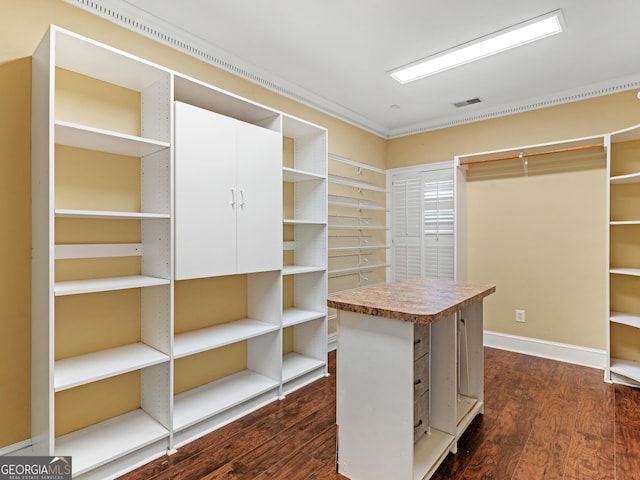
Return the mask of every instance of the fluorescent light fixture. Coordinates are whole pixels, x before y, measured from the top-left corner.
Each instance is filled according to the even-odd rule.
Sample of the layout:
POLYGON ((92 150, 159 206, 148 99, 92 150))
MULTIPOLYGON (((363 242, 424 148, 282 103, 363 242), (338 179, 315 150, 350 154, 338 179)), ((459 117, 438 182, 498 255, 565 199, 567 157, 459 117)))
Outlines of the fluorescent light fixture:
POLYGON ((420 60, 388 72, 391 77, 403 84, 490 56, 546 37, 561 33, 565 25, 561 10, 557 10, 547 14, 513 26, 432 56, 420 60))

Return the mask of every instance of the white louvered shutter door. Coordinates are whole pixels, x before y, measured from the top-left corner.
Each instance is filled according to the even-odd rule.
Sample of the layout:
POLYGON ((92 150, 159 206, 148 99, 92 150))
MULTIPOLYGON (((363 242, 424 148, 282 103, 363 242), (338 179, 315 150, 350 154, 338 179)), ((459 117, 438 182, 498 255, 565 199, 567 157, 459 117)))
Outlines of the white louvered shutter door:
POLYGON ((399 280, 411 278, 417 278, 421 276, 421 217, 422 205, 421 178, 413 174, 394 175, 392 182, 393 222, 393 280, 399 280))
POLYGON ((445 169, 422 173, 423 199, 423 276, 427 278, 437 278, 454 279, 454 182, 452 169, 445 169))

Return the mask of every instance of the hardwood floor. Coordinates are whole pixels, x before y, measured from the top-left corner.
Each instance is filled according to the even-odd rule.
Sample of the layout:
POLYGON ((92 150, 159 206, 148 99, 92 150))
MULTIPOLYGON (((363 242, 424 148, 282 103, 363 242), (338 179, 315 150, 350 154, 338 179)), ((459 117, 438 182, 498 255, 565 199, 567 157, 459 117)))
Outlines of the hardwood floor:
MULTIPOLYGON (((432 478, 464 480, 552 480, 636 480, 640 479, 640 390, 604 383, 602 371, 504 351, 485 348, 485 414, 476 418, 458 444, 458 454, 450 454, 432 478)), ((160 458, 120 478, 124 480, 232 480, 337 480, 347 478, 335 473, 335 351, 330 356, 330 377, 323 379, 179 449, 176 454, 160 458)))

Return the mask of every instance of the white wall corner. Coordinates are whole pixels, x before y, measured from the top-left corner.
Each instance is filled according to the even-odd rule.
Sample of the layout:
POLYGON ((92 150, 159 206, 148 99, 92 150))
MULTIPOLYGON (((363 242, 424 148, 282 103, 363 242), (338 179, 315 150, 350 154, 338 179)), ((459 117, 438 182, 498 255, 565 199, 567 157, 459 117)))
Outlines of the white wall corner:
POLYGON ((496 332, 484 331, 484 346, 525 354, 570 363, 605 370, 607 365, 607 355, 605 350, 601 350, 572 345, 507 334, 496 332))

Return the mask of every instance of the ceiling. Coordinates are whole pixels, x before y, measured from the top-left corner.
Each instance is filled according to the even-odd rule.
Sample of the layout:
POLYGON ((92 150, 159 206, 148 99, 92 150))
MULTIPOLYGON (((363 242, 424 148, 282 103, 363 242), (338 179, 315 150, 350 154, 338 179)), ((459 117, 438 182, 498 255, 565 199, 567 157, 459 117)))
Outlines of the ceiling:
POLYGON ((640 1, 632 0, 315 0, 67 0, 132 29, 195 55, 282 94, 324 111, 386 138, 395 137, 640 87, 640 1), (385 73, 392 69, 558 9, 562 10, 567 27, 563 33, 404 85, 399 84, 385 73), (458 108, 453 103, 479 97, 480 103, 458 108))

